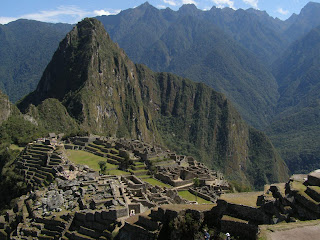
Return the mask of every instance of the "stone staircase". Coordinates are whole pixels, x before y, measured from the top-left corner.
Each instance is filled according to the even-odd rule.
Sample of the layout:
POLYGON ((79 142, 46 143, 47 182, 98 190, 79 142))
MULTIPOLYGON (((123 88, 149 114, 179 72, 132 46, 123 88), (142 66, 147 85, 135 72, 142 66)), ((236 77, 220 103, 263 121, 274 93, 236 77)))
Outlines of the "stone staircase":
POLYGON ((129 169, 129 172, 133 175, 139 176, 146 175, 150 172, 149 171, 144 162, 139 159, 136 159, 132 160, 133 164, 130 168, 132 169, 129 169))
POLYGON ((107 145, 100 141, 95 141, 92 143, 87 143, 89 144, 85 146, 84 150, 85 150, 98 156, 100 156, 106 158, 107 158, 107 162, 116 165, 120 165, 124 158, 119 155, 119 151, 117 149, 108 147, 107 145))
POLYGON ((48 185, 54 178, 55 172, 54 168, 62 163, 62 160, 58 154, 52 146, 39 143, 32 143, 27 146, 16 160, 17 166, 19 170, 20 168, 20 173, 24 176, 26 181, 32 186, 36 186, 36 187, 48 185))
MULTIPOLYGON (((107 144, 97 140, 92 143, 88 143, 88 144, 89 145, 85 146, 85 150, 89 152, 102 157, 107 158, 107 162, 116 165, 120 165, 124 160, 124 158, 120 156, 119 150, 118 150, 114 148, 110 148, 107 144)), ((149 171, 144 162, 139 159, 131 159, 132 163, 129 170, 130 173, 137 176, 144 175, 148 174, 149 171)))

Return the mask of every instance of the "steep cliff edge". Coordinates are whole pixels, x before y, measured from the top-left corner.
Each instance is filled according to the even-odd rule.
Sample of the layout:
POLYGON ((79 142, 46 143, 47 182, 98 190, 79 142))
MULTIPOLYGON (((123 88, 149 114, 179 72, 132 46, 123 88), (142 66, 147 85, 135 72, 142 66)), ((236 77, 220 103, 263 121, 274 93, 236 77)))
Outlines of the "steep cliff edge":
POLYGON ((13 107, 9 100, 7 96, 0 91, 0 124, 8 119, 12 112, 12 109, 13 107))
POLYGON ((286 165, 277 154, 268 138, 262 133, 248 126, 226 98, 204 84, 196 83, 169 73, 155 73, 143 65, 135 65, 119 47, 111 41, 102 24, 97 19, 85 19, 76 26, 61 43, 44 73, 36 90, 21 101, 17 106, 24 112, 28 111, 30 104, 37 106, 42 103, 45 99, 52 98, 58 99, 66 108, 70 116, 76 120, 80 127, 90 132, 120 137, 140 138, 147 142, 154 142, 166 145, 175 151, 192 155, 212 167, 216 167, 224 171, 229 178, 243 183, 260 187, 269 182, 276 182, 285 180, 288 176, 286 165))

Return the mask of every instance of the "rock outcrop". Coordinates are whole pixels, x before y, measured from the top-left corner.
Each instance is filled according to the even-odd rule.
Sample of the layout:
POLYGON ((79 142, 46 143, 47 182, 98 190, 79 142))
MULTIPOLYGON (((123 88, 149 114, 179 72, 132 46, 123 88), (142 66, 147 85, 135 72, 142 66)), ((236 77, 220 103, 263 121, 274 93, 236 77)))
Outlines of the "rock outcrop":
POLYGON ((11 116, 13 106, 12 105, 9 100, 7 96, 0 91, 0 124, 9 118, 10 114, 11 116))
POLYGON ((218 167, 232 179, 239 180, 246 184, 261 187, 268 182, 284 181, 288 176, 285 164, 277 154, 271 143, 265 135, 247 126, 225 96, 202 84, 193 82, 169 73, 155 73, 143 65, 135 65, 119 47, 111 41, 102 24, 97 19, 83 19, 63 40, 46 69, 35 91, 27 96, 18 106, 22 111, 26 111, 31 104, 37 106, 46 99, 51 98, 58 99, 65 107, 69 115, 79 123, 81 128, 93 133, 122 137, 124 136, 165 145, 169 148, 184 154, 192 155, 208 165, 218 167), (260 178, 257 182, 255 174, 258 169, 260 178))

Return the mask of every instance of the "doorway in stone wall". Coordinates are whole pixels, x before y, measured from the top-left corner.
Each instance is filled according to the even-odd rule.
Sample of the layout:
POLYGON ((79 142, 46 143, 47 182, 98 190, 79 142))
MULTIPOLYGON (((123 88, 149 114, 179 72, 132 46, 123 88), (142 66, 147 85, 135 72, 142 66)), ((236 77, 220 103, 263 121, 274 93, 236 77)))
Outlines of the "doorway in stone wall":
POLYGON ((135 211, 136 210, 132 209, 130 211, 130 216, 131 216, 135 215, 135 211))

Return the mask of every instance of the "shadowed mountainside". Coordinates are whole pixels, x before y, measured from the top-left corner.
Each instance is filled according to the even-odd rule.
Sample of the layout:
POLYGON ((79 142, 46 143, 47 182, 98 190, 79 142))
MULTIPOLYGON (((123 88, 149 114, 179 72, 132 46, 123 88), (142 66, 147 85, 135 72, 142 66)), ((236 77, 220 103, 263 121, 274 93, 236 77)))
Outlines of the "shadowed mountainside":
POLYGON ((119 47, 112 41, 101 23, 94 19, 85 19, 72 30, 61 43, 52 60, 47 67, 35 91, 22 100, 18 105, 21 110, 32 115, 30 108, 37 106, 46 99, 55 98, 63 104, 72 118, 76 120, 82 128, 91 132, 114 136, 140 138, 148 142, 159 142, 178 152, 192 155, 209 165, 221 169, 232 179, 260 187, 267 182, 275 182, 285 180, 288 175, 285 164, 276 152, 271 143, 264 134, 253 129, 247 125, 227 99, 221 94, 201 83, 196 83, 169 73, 155 73, 143 65, 135 65, 119 47))

